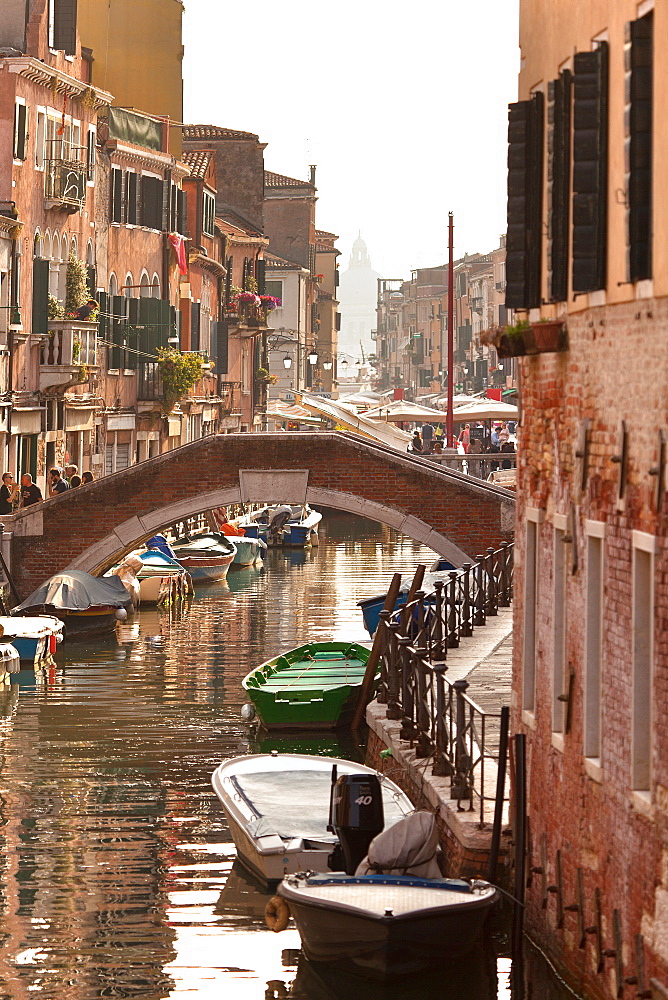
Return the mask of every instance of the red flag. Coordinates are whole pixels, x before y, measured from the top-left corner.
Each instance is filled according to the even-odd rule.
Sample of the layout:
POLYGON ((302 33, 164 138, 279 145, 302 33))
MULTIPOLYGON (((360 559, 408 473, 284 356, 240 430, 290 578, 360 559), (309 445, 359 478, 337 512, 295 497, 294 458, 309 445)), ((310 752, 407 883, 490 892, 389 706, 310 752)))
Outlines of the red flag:
POLYGON ((177 233, 170 233, 168 236, 169 240, 175 251, 180 274, 185 275, 188 270, 186 257, 185 238, 177 233))

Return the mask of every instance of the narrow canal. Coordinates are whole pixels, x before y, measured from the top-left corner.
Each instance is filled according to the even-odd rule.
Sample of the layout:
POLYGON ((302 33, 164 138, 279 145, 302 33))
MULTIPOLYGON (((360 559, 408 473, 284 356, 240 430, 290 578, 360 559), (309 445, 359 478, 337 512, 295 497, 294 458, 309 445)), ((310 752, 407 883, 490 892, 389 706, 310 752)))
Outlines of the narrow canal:
MULTIPOLYGON (((0 999, 90 1000, 107 997, 261 1000, 289 997, 311 1000, 385 997, 449 1000, 509 998, 507 959, 488 948, 475 953, 457 970, 424 983, 396 985, 387 991, 313 972, 299 957, 299 936, 294 928, 277 935, 264 928, 263 913, 267 895, 237 866, 227 826, 210 784, 211 773, 224 757, 277 747, 363 759, 364 748, 343 737, 292 740, 258 739, 240 719, 242 677, 259 661, 310 638, 368 640, 356 601, 385 589, 394 571, 412 572, 417 562, 432 562, 432 551, 378 524, 332 513, 323 522, 320 547, 304 552, 271 551, 263 567, 230 572, 227 583, 203 589, 183 608, 143 611, 111 640, 61 646, 56 667, 41 676, 24 670, 0 697, 0 999)), ((539 969, 535 996, 559 1000, 567 996, 539 969)))

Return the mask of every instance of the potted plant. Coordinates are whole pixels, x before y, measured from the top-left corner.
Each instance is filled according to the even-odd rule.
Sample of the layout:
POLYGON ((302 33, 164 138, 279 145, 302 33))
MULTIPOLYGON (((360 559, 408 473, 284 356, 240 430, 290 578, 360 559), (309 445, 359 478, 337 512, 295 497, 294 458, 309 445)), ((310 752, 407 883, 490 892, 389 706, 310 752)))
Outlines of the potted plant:
POLYGON ((160 348, 158 352, 158 367, 163 389, 163 410, 165 414, 170 413, 174 406, 203 377, 203 359, 201 355, 192 353, 182 353, 176 350, 160 348))
POLYGON ((566 324, 563 319, 542 319, 538 322, 531 324, 535 353, 548 353, 564 351, 568 349, 566 324))
POLYGON ((260 367, 256 370, 255 377, 257 383, 266 385, 275 384, 278 380, 277 376, 272 374, 267 369, 260 367))
POLYGON ((495 344, 499 357, 514 357, 526 355, 530 350, 532 345, 528 342, 532 331, 530 325, 526 320, 520 320, 515 324, 509 325, 504 328, 499 329, 495 344))

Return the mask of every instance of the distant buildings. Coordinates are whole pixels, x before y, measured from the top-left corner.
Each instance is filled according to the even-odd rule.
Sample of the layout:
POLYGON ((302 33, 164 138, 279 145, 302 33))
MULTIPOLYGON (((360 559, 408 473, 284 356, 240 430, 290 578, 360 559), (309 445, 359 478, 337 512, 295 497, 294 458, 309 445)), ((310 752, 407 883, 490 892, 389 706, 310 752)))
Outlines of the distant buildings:
POLYGON ((182 125, 181 0, 145 0, 138 12, 128 0, 70 3, 6 0, 0 22, 0 465, 17 477, 29 471, 44 490, 47 469, 72 463, 101 477, 210 433, 264 429, 271 369, 278 356, 268 338, 277 290, 294 270, 298 303, 290 322, 297 335, 296 359, 305 385, 320 391, 334 391, 338 333, 336 237, 315 229, 315 171, 306 183, 264 171, 264 145, 256 135, 215 125, 182 125), (159 358, 170 350, 180 367, 198 357, 198 378, 174 394, 174 373, 159 358), (85 320, 76 315, 76 307, 90 295, 100 308, 85 320), (308 354, 326 363, 309 363, 308 354))
POLYGON ((354 242, 347 269, 341 272, 340 278, 339 297, 341 308, 341 328, 339 340, 339 350, 356 359, 362 359, 362 352, 367 356, 373 352, 372 333, 376 326, 376 307, 378 288, 377 282, 381 276, 373 271, 366 244, 359 236, 354 242))

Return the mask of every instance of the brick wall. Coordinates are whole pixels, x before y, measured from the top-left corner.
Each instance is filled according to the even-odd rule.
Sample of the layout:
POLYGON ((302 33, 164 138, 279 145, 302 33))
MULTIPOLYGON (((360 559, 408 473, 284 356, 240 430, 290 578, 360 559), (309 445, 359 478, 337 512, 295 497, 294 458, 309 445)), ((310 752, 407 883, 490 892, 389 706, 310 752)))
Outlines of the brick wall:
POLYGON ((527 929, 587 997, 636 996, 637 984, 618 985, 618 959, 624 978, 636 975, 636 935, 642 935, 646 989, 651 975, 668 983, 668 762, 666 758, 668 727, 666 505, 658 514, 655 501, 657 478, 648 471, 658 465, 658 430, 667 424, 667 300, 645 300, 586 311, 568 318, 569 351, 523 360, 521 449, 519 453, 515 607, 516 627, 512 731, 526 731, 529 757, 530 865, 546 870, 532 876, 528 892, 527 929), (633 626, 632 622, 632 530, 645 532, 656 537, 653 708, 653 786, 646 803, 632 790, 631 770, 633 626), (586 573, 586 520, 604 522, 603 631, 601 678, 601 745, 599 766, 585 760, 583 749, 586 573), (561 738, 552 734, 554 515, 571 515, 567 528, 574 541, 567 545, 566 661, 575 674, 570 731, 561 738), (534 717, 522 712, 523 646, 526 513, 528 507, 542 509, 545 518, 538 528, 538 591, 536 645, 536 697, 534 717), (628 433, 628 471, 624 505, 618 505, 620 436, 619 422, 625 420, 628 433), (579 488, 582 458, 577 456, 580 421, 590 420, 589 469, 585 491, 579 488), (578 868, 582 877, 584 909, 568 909, 558 927, 558 892, 544 890, 558 885, 557 851, 560 855, 564 907, 579 904, 578 868), (583 948, 577 916, 590 928, 597 925, 595 895, 600 894, 602 948, 618 952, 599 958, 596 933, 585 933, 583 948), (620 936, 615 935, 615 909, 619 915, 620 936))

